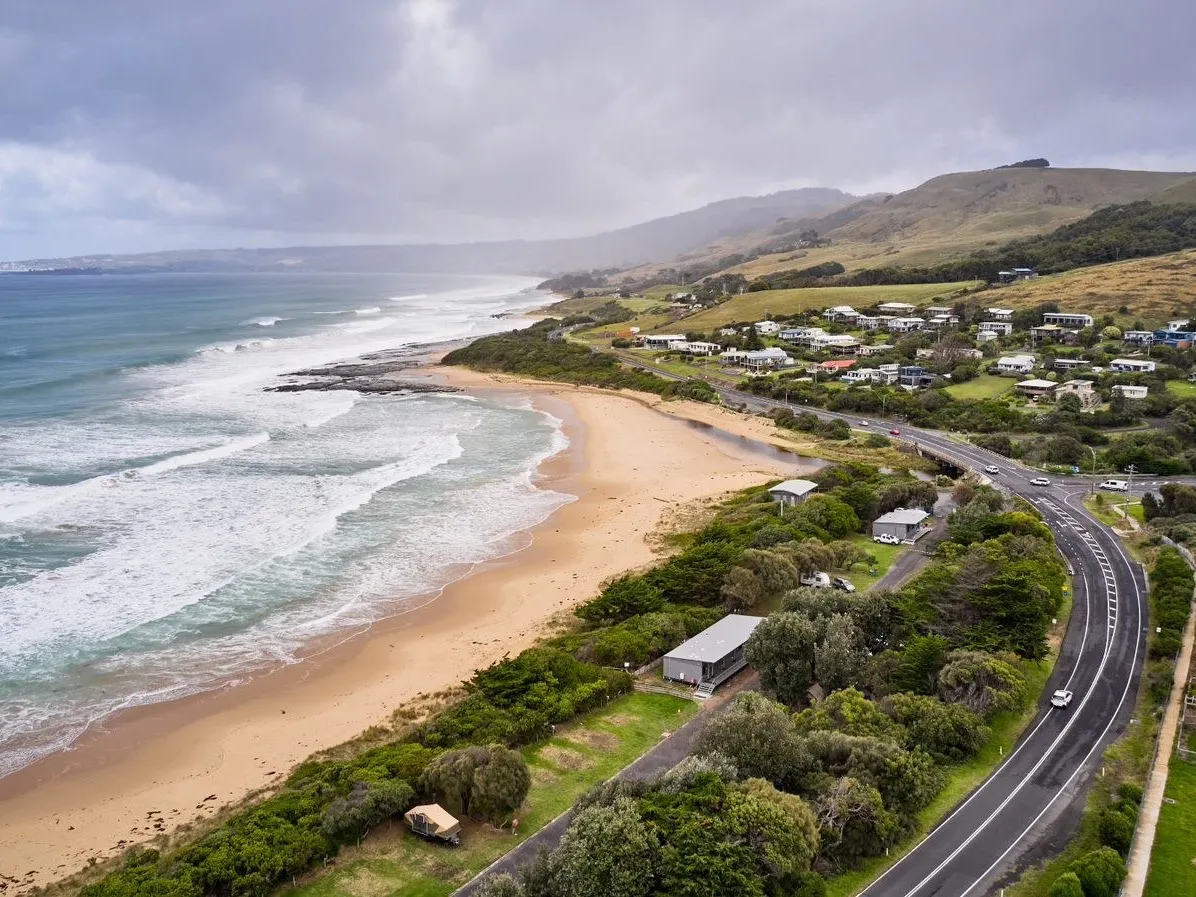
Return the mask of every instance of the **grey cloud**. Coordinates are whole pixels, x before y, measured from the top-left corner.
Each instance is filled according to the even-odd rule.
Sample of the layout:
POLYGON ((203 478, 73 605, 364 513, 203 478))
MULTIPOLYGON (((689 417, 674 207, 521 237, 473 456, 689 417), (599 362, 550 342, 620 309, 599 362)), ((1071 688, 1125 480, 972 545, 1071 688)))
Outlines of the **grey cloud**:
POLYGON ((1004 2, 829 0, 604 2, 387 0, 212 0, 191 5, 133 0, 10 0, 0 11, 0 80, 13 87, 0 95, 0 256, 6 242, 77 251, 91 228, 100 250, 107 233, 120 232, 149 248, 187 236, 226 243, 364 239, 458 239, 568 235, 623 224, 727 196, 802 184, 897 189, 939 173, 1045 154, 1059 165, 1102 162, 1196 167, 1196 124, 1185 112, 1196 63, 1185 44, 1196 28, 1196 9, 1186 0, 1155 0, 1130 7, 1105 0, 1008 0, 1004 2))

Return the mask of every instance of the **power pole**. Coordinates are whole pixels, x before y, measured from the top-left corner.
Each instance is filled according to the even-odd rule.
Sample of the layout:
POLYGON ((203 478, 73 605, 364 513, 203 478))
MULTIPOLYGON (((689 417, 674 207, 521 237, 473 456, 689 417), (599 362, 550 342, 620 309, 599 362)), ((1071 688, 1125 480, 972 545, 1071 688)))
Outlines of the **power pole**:
POLYGON ((1126 499, 1124 508, 1124 512, 1127 519, 1129 518, 1129 506, 1132 495, 1132 480, 1137 468, 1134 464, 1130 464, 1125 469, 1129 478, 1127 484, 1126 499))

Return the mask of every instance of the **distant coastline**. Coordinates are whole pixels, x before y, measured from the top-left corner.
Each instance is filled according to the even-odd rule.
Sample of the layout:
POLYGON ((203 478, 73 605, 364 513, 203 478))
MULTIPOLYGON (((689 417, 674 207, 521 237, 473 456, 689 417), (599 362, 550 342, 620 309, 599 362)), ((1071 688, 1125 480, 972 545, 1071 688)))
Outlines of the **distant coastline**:
POLYGON ((38 269, 12 270, 0 270, 0 274, 7 275, 66 275, 70 276, 79 275, 101 275, 105 271, 100 267, 73 267, 38 269))

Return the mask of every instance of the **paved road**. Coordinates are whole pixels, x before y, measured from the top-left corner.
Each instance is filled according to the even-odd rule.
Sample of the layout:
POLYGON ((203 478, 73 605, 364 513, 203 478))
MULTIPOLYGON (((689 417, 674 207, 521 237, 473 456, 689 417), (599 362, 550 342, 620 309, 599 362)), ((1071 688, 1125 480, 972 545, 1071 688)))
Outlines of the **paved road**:
MULTIPOLYGON (((1141 568, 1130 561, 1117 538, 1082 506, 1082 498, 1092 481, 1081 477, 1053 477, 1050 487, 1032 486, 1030 479, 1041 474, 994 453, 950 439, 943 433, 902 425, 899 438, 962 468, 978 472, 993 464, 1000 471, 991 478, 999 487, 1032 501, 1054 531, 1059 549, 1074 569, 1074 608, 1048 692, 1064 687, 1076 694, 1071 707, 1055 711, 1045 703, 1024 736, 1000 767, 905 857, 861 893, 861 897, 981 897, 990 894, 1028 852, 1050 847, 1050 825, 1074 802, 1081 804, 1094 778, 1103 749, 1123 731, 1133 710, 1146 644, 1146 582, 1141 568)), ((758 411, 795 406, 716 386, 724 401, 758 411)), ((823 419, 842 419, 857 428, 886 433, 892 424, 805 407, 823 419)), ((1143 486, 1163 482, 1147 477, 1143 486)))

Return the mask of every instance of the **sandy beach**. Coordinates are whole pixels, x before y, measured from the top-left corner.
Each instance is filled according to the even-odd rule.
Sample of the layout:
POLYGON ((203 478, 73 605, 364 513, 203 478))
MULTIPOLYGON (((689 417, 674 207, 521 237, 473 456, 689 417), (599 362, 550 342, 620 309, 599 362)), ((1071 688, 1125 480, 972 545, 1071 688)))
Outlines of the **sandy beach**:
POLYGON ((479 567, 416 610, 385 621, 298 664, 266 673, 236 687, 127 713, 84 737, 74 748, 0 780, 0 875, 8 876, 6 894, 18 894, 77 871, 93 857, 104 858, 240 801, 250 792, 279 782, 293 765, 314 752, 347 741, 417 697, 455 686, 477 669, 533 643, 564 610, 588 598, 612 575, 650 563, 657 554, 650 537, 673 517, 702 501, 796 470, 793 462, 701 428, 704 423, 752 438, 776 441, 772 425, 713 407, 548 384, 530 384, 448 368, 443 376, 471 391, 502 390, 532 396, 538 406, 563 418, 572 447, 542 467, 542 484, 578 497, 525 536, 527 548, 479 567))

